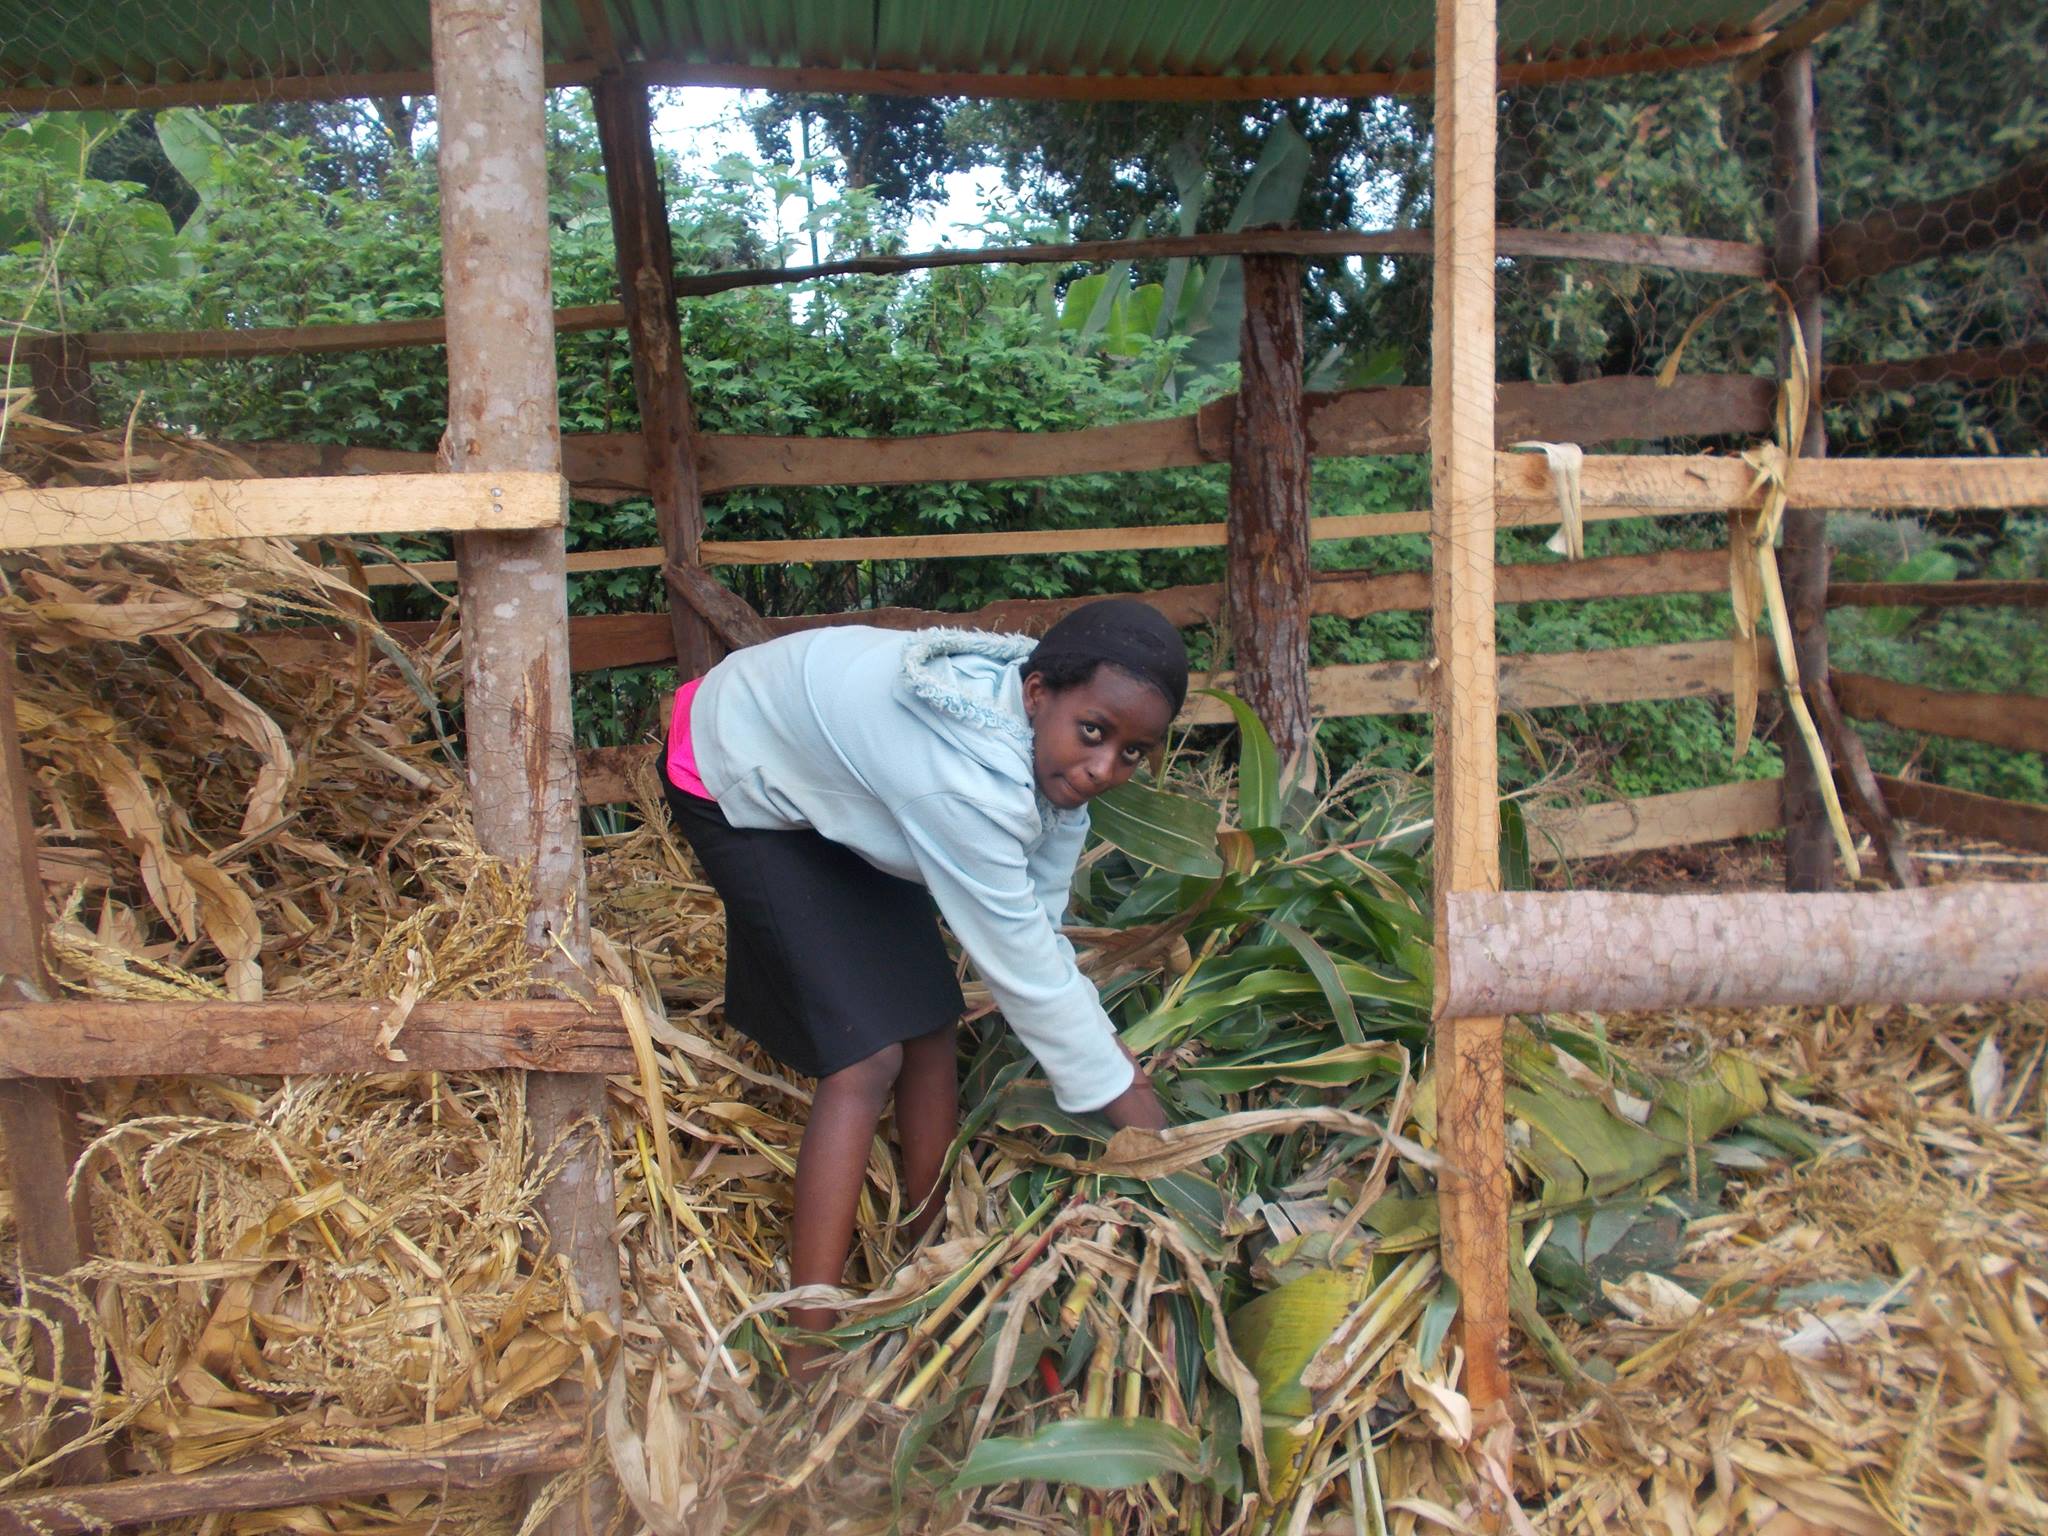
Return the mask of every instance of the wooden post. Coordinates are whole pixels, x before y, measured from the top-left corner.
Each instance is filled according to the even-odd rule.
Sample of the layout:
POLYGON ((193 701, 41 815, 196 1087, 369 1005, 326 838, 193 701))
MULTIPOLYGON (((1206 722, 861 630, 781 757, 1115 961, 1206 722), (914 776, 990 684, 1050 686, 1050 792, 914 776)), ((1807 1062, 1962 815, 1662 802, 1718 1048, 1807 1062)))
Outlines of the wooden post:
MULTIPOLYGON (((69 1089, 59 1082, 0 1081, 0 1132, 7 1149, 20 1266, 28 1277, 63 1275, 92 1253, 90 1207, 69 1199, 68 1181, 81 1144, 69 1089)), ((53 989, 44 964, 42 889, 28 787, 17 728, 13 642, 0 642, 0 997, 11 1002, 49 1000, 53 989)), ((57 1376, 68 1386, 90 1390, 99 1370, 86 1328, 76 1315, 39 1293, 26 1298, 30 1305, 56 1318, 60 1334, 55 1342, 38 1330, 33 1353, 36 1373, 47 1381, 57 1376), (61 1373, 53 1373, 60 1345, 61 1373)), ((104 1450, 95 1445, 67 1457, 60 1474, 68 1481, 95 1482, 108 1474, 104 1450)), ((89 1428, 90 1412, 74 1407, 55 1416, 53 1435, 66 1440, 89 1428)))
MULTIPOLYGON (((610 203, 619 279, 645 447, 648 483, 669 565, 696 567, 704 529, 702 497, 694 450, 695 426, 688 380, 683 369, 670 228, 654 152, 646 89, 637 79, 606 72, 592 89, 610 203)), ((671 600, 670 612, 679 670, 683 678, 702 676, 723 652, 713 631, 692 608, 671 600)))
POLYGON ((35 412, 51 421, 88 430, 100 426, 99 410, 86 343, 81 338, 60 333, 29 344, 30 381, 35 392, 35 412))
MULTIPOLYGON (((1773 60, 1763 75, 1772 114, 1773 274, 1792 296, 1817 397, 1821 374, 1820 236, 1811 51, 1801 48, 1773 60)), ((1779 565, 1801 678, 1825 688, 1828 672, 1825 613, 1827 562, 1825 512, 1810 508, 1787 508, 1779 565)), ((1808 892, 1832 889, 1836 880, 1834 843, 1814 764, 1789 712, 1781 721, 1777 739, 1784 759, 1783 802, 1787 890, 1808 892)), ((1825 456, 1824 424, 1816 397, 1798 451, 1803 458, 1825 456)), ((1781 377, 1790 369, 1791 328, 1781 321, 1779 359, 1781 377)))
MULTIPOLYGON (((440 172, 450 395, 443 461, 454 472, 488 475, 510 470, 560 471, 560 446, 552 316, 544 147, 544 93, 540 0, 431 0, 433 59, 440 118, 440 172)), ((466 748, 476 836, 486 853, 529 865, 535 899, 527 936, 546 975, 563 976, 588 961, 589 942, 570 704, 564 531, 556 527, 526 532, 468 534, 458 539, 466 748)), ((536 1156, 567 1142, 569 1150, 538 1202, 551 1241, 587 1312, 618 1323, 620 1284, 603 1077, 531 1075, 526 1080, 529 1126, 536 1156)), ((614 1497, 607 1479, 593 1496, 602 1508, 557 1510, 549 1529, 603 1528, 614 1497)))
POLYGON ((1296 257, 1254 256, 1244 258, 1245 308, 1241 340, 1241 379, 1232 433, 1227 544, 1227 627, 1237 672, 1237 690, 1264 722, 1284 762, 1305 747, 1312 727, 1308 681, 1310 600, 1309 509, 1310 465, 1303 408, 1302 268, 1296 257))
POLYGON ((1508 1325, 1508 1208, 1501 1017, 1453 1017, 1441 1006, 1451 984, 1447 911, 1451 894, 1498 889, 1498 667, 1495 630, 1495 292, 1496 29, 1494 0, 1437 0, 1431 416, 1432 489, 1431 528, 1435 699, 1435 888, 1438 1008, 1433 1039, 1441 1145, 1448 1167, 1439 1179, 1444 1263, 1460 1292, 1460 1336, 1466 1356, 1463 1390, 1479 1415, 1482 1432, 1505 1422, 1507 1381, 1502 1361, 1508 1325))

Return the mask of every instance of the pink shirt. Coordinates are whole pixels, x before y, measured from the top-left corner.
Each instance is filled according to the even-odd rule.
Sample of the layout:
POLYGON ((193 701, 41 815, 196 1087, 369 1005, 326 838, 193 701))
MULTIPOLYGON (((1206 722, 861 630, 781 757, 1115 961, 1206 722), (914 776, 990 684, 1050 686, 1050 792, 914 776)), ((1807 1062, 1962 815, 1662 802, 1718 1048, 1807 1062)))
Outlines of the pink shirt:
POLYGON ((682 791, 699 799, 716 800, 700 779, 690 733, 690 719, 693 700, 703 680, 697 677, 685 683, 677 690, 671 721, 666 771, 670 783, 682 791))

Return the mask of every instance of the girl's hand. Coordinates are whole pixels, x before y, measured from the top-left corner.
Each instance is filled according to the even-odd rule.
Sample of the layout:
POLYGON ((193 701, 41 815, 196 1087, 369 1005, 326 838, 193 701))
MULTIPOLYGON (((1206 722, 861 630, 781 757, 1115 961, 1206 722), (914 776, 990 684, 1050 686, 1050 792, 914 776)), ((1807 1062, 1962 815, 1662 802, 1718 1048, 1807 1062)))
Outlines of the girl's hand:
POLYGON ((1119 1041, 1119 1045, 1134 1066, 1134 1079, 1125 1091, 1102 1108, 1101 1112, 1115 1128, 1135 1127, 1148 1130, 1163 1130, 1169 1125, 1163 1108, 1149 1079, 1131 1051, 1119 1041))

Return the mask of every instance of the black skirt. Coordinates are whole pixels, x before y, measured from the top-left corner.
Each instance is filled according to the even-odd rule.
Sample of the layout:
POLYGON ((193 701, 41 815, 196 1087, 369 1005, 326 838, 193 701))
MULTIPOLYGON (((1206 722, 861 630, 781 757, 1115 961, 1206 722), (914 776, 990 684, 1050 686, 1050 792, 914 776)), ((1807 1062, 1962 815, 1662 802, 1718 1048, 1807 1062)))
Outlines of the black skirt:
POLYGON ((727 923, 726 1014, 728 1021, 792 1070, 813 1076, 831 1075, 884 1049, 956 1023, 965 1010, 961 989, 938 928, 936 908, 926 888, 883 872, 848 849, 812 831, 733 828, 715 803, 678 790, 663 777, 670 816, 724 903, 727 923))

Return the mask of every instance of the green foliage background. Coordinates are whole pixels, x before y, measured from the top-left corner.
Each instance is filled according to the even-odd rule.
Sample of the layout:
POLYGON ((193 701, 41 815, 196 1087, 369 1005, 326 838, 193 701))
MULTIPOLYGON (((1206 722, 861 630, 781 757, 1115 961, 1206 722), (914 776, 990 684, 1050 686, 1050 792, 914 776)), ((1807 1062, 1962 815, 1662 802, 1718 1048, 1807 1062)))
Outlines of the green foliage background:
MULTIPOLYGON (((440 263, 430 102, 386 102, 24 120, 0 134, 0 292, 11 318, 38 327, 179 329, 373 322, 439 313, 440 263)), ((1294 219, 1316 227, 1429 222, 1426 102, 1099 107, 771 97, 751 110, 760 152, 697 175, 664 166, 678 264, 698 271, 900 246, 912 210, 933 203, 947 171, 994 164, 1006 174, 1003 239, 1112 236, 1180 228, 1193 166, 1205 172, 1200 224, 1220 227, 1279 131, 1300 135, 1307 158, 1294 219)), ((992 428, 1060 430, 1180 413, 1232 386, 1233 369, 1204 365, 1204 338, 1175 324, 1090 334, 1070 310, 1079 269, 993 268, 738 291, 684 305, 684 350, 706 431, 876 436, 992 428)), ((2048 16, 2029 0, 1879 1, 1819 48, 1824 209, 1830 220, 1976 183, 2048 145, 2048 16)), ((1502 93, 1501 222, 1768 240, 1767 118, 1757 93, 1730 93, 1724 72, 1693 73, 1502 93)), ((102 408, 233 440, 284 440, 432 449, 446 400, 443 353, 413 350, 99 368, 102 408)), ((1224 471, 1210 468, 1007 484, 739 490, 708 507, 714 537, 760 538, 1213 521, 1224 517, 1224 471)), ((1559 381, 1652 370, 1727 280, 1580 264, 1501 264, 1499 357, 1502 378, 1559 381)), ((764 611, 790 613, 894 603, 963 610, 988 601, 1217 579, 1220 551, 744 569, 725 573, 764 611)), ((1829 358, 1860 361, 2040 339, 2045 311, 2038 241, 1892 273, 1828 300, 1829 358)), ((1837 665, 1942 687, 2048 692, 2048 637, 2035 614, 1957 609, 1933 618, 1884 609, 1830 615, 1837 665)), ((1726 709, 1690 701, 1546 712, 1541 720, 1623 794, 1644 794, 1778 771, 1767 742, 1733 765, 1726 709)), ((2039 453, 2048 387, 2034 379, 1864 395, 1827 411, 1837 454, 2039 453)), ((1427 379, 1428 263, 1356 261, 1310 268, 1311 358, 1366 358, 1374 379, 1427 379)), ((1878 521, 1838 519, 1839 575, 2048 575, 2048 534, 2038 518, 1878 521)), ((551 237, 558 304, 603 303, 616 292, 602 173, 586 98, 563 92, 548 114, 551 237)), ((1704 596, 1502 608, 1503 651, 1573 650, 1719 637, 1728 630, 1726 598, 1704 596)), ((2040 757, 1878 731, 1870 739, 1876 764, 1991 793, 2048 799, 2040 757)), ((564 432, 630 431, 637 426, 623 335, 602 331, 558 342, 564 432)), ((593 745, 646 738, 661 728, 664 668, 579 678, 578 738, 593 745)), ((1412 459, 1319 461, 1318 514, 1426 506, 1427 464, 1412 459)), ((1761 295, 1728 308, 1688 352, 1688 369, 1769 372, 1776 325, 1761 295)), ((1315 621, 1318 663, 1422 656, 1426 615, 1315 621)), ((1369 753, 1405 769, 1428 753, 1427 720, 1331 721, 1323 738, 1341 761, 1369 753)), ((1720 529, 1700 521, 1595 525, 1592 555, 1717 545, 1720 529)), ((619 570, 572 580, 572 612, 645 611, 665 602, 654 572, 619 570)), ((657 543, 648 503, 575 508, 573 549, 657 543)), ((1316 546, 1324 567, 1416 569, 1428 558, 1420 538, 1316 546)), ((1535 769, 1522 734, 1502 734, 1509 783, 1535 769)), ((1537 534, 1507 533, 1503 560, 1551 560, 1537 534)), ((419 595, 390 594, 394 615, 417 616, 419 595)))

